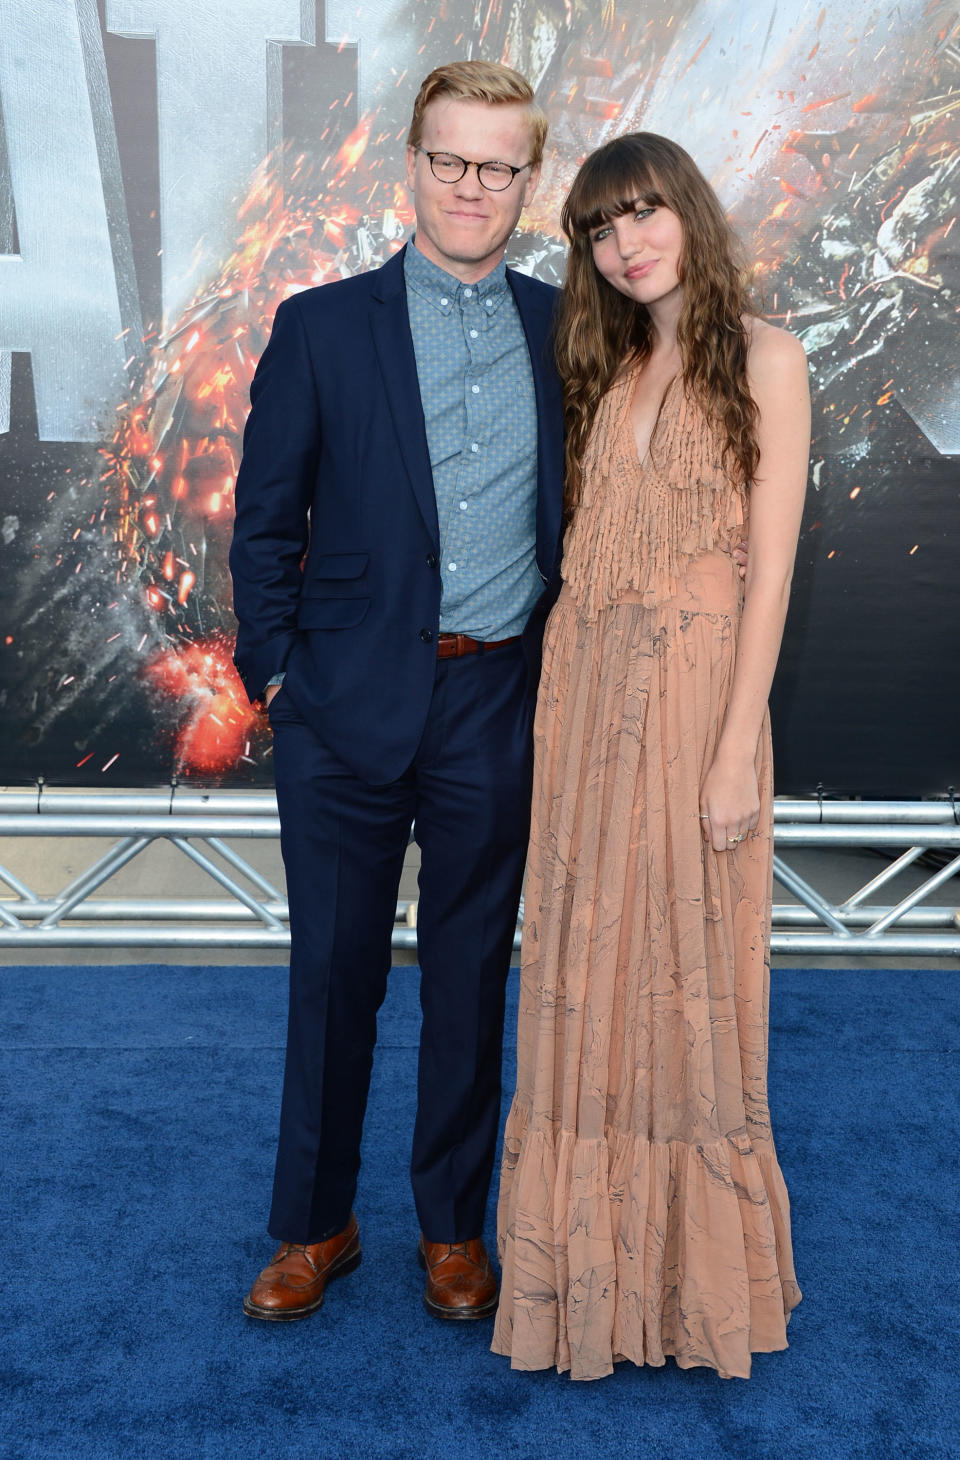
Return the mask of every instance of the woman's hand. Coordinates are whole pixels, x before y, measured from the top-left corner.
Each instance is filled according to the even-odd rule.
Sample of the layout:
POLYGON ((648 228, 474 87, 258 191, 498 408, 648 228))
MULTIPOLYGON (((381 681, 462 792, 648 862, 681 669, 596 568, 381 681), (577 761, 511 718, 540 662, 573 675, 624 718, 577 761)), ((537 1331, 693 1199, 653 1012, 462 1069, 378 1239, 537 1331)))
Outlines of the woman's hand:
POLYGON ((718 852, 731 850, 758 824, 760 801, 756 770, 752 759, 737 759, 718 755, 703 782, 700 795, 701 825, 705 839, 718 852))

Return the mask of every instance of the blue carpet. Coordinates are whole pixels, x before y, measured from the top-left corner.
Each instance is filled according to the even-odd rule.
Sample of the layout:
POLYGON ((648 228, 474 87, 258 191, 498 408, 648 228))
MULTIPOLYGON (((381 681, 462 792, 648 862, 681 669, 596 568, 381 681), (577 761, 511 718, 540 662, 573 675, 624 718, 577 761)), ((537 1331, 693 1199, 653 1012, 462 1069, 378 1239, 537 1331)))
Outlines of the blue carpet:
POLYGON ((770 1093, 782 1165, 792 1194, 797 1270, 806 1297, 791 1322, 789 1352, 756 1357, 751 1381, 720 1381, 711 1371, 623 1367, 605 1381, 578 1385, 553 1373, 519 1375, 488 1351, 490 1325, 442 1325, 424 1313, 414 1252, 417 1226, 407 1177, 418 1022, 415 969, 395 969, 382 1019, 358 1204, 365 1258, 358 1272, 332 1288, 322 1313, 292 1326, 253 1323, 241 1314, 240 1297, 273 1248, 265 1233, 282 1057, 286 974, 278 968, 8 968, 0 1049, 4 1324, 0 1338, 0 1453, 5 1457, 231 1457, 336 1457, 459 1460, 499 1456, 670 1460, 960 1456, 956 1348, 958 1086, 960 982, 948 972, 775 972, 770 1093))

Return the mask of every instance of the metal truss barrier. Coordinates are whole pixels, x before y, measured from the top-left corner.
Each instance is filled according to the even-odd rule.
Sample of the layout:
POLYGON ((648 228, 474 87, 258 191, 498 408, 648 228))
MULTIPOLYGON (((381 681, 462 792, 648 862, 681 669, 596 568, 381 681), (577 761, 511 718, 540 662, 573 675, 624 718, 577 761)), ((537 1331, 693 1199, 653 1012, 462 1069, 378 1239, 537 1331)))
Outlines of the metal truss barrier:
MULTIPOLYGON (((6 949, 75 948, 283 948, 289 945, 288 910, 284 895, 237 851, 234 843, 280 837, 276 801, 270 792, 179 791, 95 793, 39 789, 0 792, 0 946, 6 949), (107 900, 93 895, 148 847, 164 842, 178 851, 226 894, 215 898, 132 898, 107 900), (97 839, 111 843, 91 865, 54 895, 39 896, 4 864, 19 842, 28 837, 97 839)), ((929 905, 929 898, 960 871, 960 805, 956 801, 880 802, 778 799, 775 803, 775 881, 797 901, 774 904, 771 945, 774 954, 960 955, 960 914, 956 906, 929 905), (831 902, 789 865, 784 856, 793 848, 843 849, 857 847, 886 852, 894 859, 838 905, 831 902), (871 899, 891 884, 930 847, 946 854, 947 863, 896 901, 881 906, 871 899)), ((416 903, 398 902, 393 948, 416 948, 416 903)))

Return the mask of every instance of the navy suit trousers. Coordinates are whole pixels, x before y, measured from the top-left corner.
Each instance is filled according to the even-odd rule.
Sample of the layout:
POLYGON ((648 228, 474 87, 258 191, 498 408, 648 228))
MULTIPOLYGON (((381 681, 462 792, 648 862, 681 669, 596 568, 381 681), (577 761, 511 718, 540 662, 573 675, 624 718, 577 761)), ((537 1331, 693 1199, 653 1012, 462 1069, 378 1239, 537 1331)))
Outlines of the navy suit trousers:
POLYGON ((411 1175, 420 1227, 428 1241, 455 1242, 478 1236, 482 1230, 498 1130, 504 995, 527 845, 532 757, 526 664, 519 643, 438 662, 426 726, 413 761, 398 781, 373 787, 348 770, 304 720, 285 685, 271 702, 276 782, 291 921, 290 1009, 280 1131, 270 1231, 277 1240, 313 1244, 346 1226, 356 1193, 363 1119, 376 1039, 376 1016, 386 991, 398 886, 411 822, 421 851, 418 939, 423 1014, 411 1175))

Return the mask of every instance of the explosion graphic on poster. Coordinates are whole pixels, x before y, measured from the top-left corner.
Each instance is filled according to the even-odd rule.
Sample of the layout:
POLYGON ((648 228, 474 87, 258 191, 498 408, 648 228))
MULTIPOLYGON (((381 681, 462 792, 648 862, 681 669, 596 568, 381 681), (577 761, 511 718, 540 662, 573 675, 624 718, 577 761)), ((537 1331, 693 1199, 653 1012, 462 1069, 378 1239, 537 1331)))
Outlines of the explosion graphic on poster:
POLYGON ((509 252, 511 265, 561 284, 565 253, 557 219, 563 195, 585 152, 619 132, 648 128, 673 135, 691 149, 729 207, 756 264, 766 314, 803 337, 811 364, 815 404, 811 502, 804 532, 827 561, 840 551, 866 497, 888 489, 880 466, 908 440, 936 459, 960 454, 960 367, 957 354, 960 65, 956 20, 948 5, 871 8, 839 24, 815 6, 774 7, 767 35, 744 28, 744 6, 691 5, 673 15, 609 2, 600 9, 571 1, 520 6, 492 1, 460 16, 410 5, 403 16, 408 34, 421 34, 420 72, 398 74, 389 97, 365 112, 333 152, 293 155, 288 146, 265 158, 237 212, 234 250, 172 327, 145 334, 145 357, 100 446, 49 491, 49 509, 18 591, 7 651, 44 644, 43 655, 22 655, 8 676, 8 714, 29 707, 16 774, 126 784, 178 775, 213 783, 269 781, 270 729, 248 701, 233 667, 228 547, 249 384, 278 304, 291 293, 375 267, 402 246, 414 222, 402 166, 407 113, 419 76, 442 60, 471 54, 506 60, 532 78, 551 123, 544 180, 509 252), (750 97, 735 95, 745 58, 756 68, 750 97), (829 515, 837 542, 824 539, 829 515))

